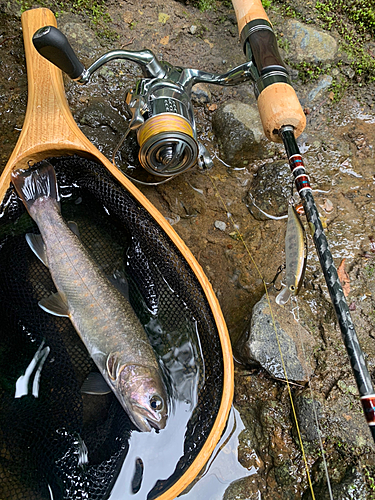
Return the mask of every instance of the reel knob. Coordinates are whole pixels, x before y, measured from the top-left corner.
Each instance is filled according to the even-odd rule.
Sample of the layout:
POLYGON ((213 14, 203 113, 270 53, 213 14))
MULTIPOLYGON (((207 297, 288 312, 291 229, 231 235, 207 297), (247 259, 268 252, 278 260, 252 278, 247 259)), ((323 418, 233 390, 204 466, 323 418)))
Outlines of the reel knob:
POLYGON ((189 169, 196 163, 198 155, 198 144, 194 138, 193 130, 191 124, 184 118, 178 114, 170 113, 164 113, 152 117, 146 120, 144 124, 137 130, 137 139, 140 147, 139 156, 139 160, 142 165, 148 172, 158 176, 165 177, 178 174, 189 169))

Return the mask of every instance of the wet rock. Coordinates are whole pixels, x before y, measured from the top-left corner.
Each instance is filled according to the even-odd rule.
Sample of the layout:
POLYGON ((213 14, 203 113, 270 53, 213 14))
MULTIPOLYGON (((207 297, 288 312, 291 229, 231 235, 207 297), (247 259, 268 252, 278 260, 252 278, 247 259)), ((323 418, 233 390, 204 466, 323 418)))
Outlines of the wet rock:
POLYGON ((211 93, 207 85, 203 83, 197 83, 192 89, 192 101, 198 104, 205 104, 210 102, 211 100, 211 93))
POLYGON ((97 50, 100 46, 93 30, 84 23, 80 23, 76 22, 77 18, 78 17, 68 14, 59 19, 59 27, 68 39, 71 44, 80 57, 94 57, 96 48, 97 50))
POLYGON ((324 75, 318 79, 318 83, 317 84, 309 93, 307 97, 308 101, 308 102, 312 102, 318 98, 320 98, 324 91, 328 89, 331 86, 333 79, 332 77, 328 75, 324 75))
POLYGON ((81 125, 87 125, 93 128, 96 128, 102 126, 109 126, 114 132, 123 131, 125 127, 124 120, 119 113, 116 112, 108 103, 108 102, 99 98, 94 98, 87 107, 79 114, 79 121, 81 125))
POLYGON ((315 399, 313 400, 310 396, 306 396, 301 394, 295 398, 295 407, 300 430, 302 437, 305 441, 313 441, 319 438, 318 430, 316 425, 315 412, 319 423, 321 415, 321 404, 315 399))
POLYGON ((224 156, 224 160, 232 166, 243 166, 243 161, 266 156, 266 141, 258 111, 256 106, 251 106, 238 101, 231 101, 218 109, 213 116, 213 129, 221 145, 224 156))
POLYGON ((281 160, 270 163, 266 163, 261 166, 256 173, 252 181, 250 189, 245 200, 246 205, 250 212, 256 220, 266 221, 268 218, 262 211, 270 215, 278 217, 286 214, 288 210, 288 203, 292 190, 292 180, 289 166, 286 161, 281 160))
POLYGON ((124 120, 107 102, 98 98, 90 99, 90 103, 77 117, 83 132, 96 147, 107 156, 110 157, 123 134, 126 127, 124 120))
MULTIPOLYGON (((350 469, 345 477, 343 482, 338 485, 334 485, 332 491, 334 498, 354 498, 357 500, 364 500, 368 499, 366 484, 366 479, 364 475, 359 470, 355 469, 350 469)), ((328 499, 328 495, 326 498, 328 499)))
POLYGON ((337 53, 337 41, 330 35, 323 31, 317 30, 311 26, 293 19, 287 21, 283 31, 286 38, 289 42, 288 52, 286 58, 291 63, 297 64, 304 62, 310 62, 319 63, 333 61, 337 53))
POLYGON ((252 476, 235 481, 228 486, 223 497, 223 500, 250 500, 260 498, 259 494, 260 494, 257 480, 252 476))
MULTIPOLYGON (((322 500, 330 500, 330 498, 349 500, 368 500, 373 497, 367 495, 366 478, 364 474, 356 468, 349 467, 342 482, 338 483, 333 480, 331 467, 329 470, 332 493, 332 497, 330 497, 327 485, 325 480, 318 485, 314 486, 314 490, 315 498, 322 500)), ((307 500, 311 500, 312 497, 310 491, 303 498, 307 500)))
POLYGON ((278 338, 288 379, 295 382, 306 384, 314 370, 314 365, 312 354, 314 344, 310 335, 294 318, 292 314, 286 309, 277 305, 273 296, 268 297, 270 298, 273 315, 271 313, 266 295, 254 306, 250 326, 236 348, 236 352, 240 353, 241 361, 249 365, 254 365, 254 361, 259 364, 273 377, 280 379, 286 379, 277 339, 278 338), (277 333, 276 337, 273 318, 275 322, 277 333))

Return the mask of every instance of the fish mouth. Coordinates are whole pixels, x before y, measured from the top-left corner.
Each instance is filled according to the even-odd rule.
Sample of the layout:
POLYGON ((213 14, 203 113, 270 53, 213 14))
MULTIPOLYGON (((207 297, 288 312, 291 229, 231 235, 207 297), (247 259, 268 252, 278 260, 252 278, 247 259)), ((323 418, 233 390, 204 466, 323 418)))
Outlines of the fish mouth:
POLYGON ((153 429, 159 431, 165 428, 166 424, 167 416, 153 415, 146 409, 138 404, 134 409, 132 413, 132 418, 135 425, 143 432, 149 432, 153 429))

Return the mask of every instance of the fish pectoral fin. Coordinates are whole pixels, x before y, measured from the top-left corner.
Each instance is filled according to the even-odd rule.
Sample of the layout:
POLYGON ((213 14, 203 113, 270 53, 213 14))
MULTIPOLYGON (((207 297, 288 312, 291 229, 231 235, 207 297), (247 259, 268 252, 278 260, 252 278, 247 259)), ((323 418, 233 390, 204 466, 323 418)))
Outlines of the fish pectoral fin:
POLYGON ((118 352, 113 352, 108 355, 106 362, 106 369, 109 376, 112 380, 116 380, 120 366, 121 358, 118 352))
POLYGON ((77 223, 73 221, 68 221, 68 226, 73 233, 80 239, 80 234, 77 223))
POLYGON ((85 380, 82 385, 81 389, 81 393, 93 395, 105 395, 111 393, 111 389, 108 385, 103 376, 98 372, 91 372, 85 380))
POLYGON ((64 297, 58 292, 48 297, 41 300, 38 303, 41 308, 52 315, 64 317, 69 317, 69 308, 67 303, 64 297))
POLYGON ((48 267, 48 263, 46 253, 46 247, 42 237, 40 234, 27 233, 26 236, 26 240, 30 248, 46 267, 48 267))

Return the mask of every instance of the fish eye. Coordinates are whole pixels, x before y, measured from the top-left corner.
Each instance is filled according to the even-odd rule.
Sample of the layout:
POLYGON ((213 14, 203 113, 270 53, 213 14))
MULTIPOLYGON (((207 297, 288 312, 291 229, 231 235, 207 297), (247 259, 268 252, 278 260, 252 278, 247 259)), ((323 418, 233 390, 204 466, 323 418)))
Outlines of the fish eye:
POLYGON ((153 409, 157 411, 161 411, 163 409, 164 405, 163 400, 160 396, 156 395, 153 395, 150 399, 150 405, 153 409))

